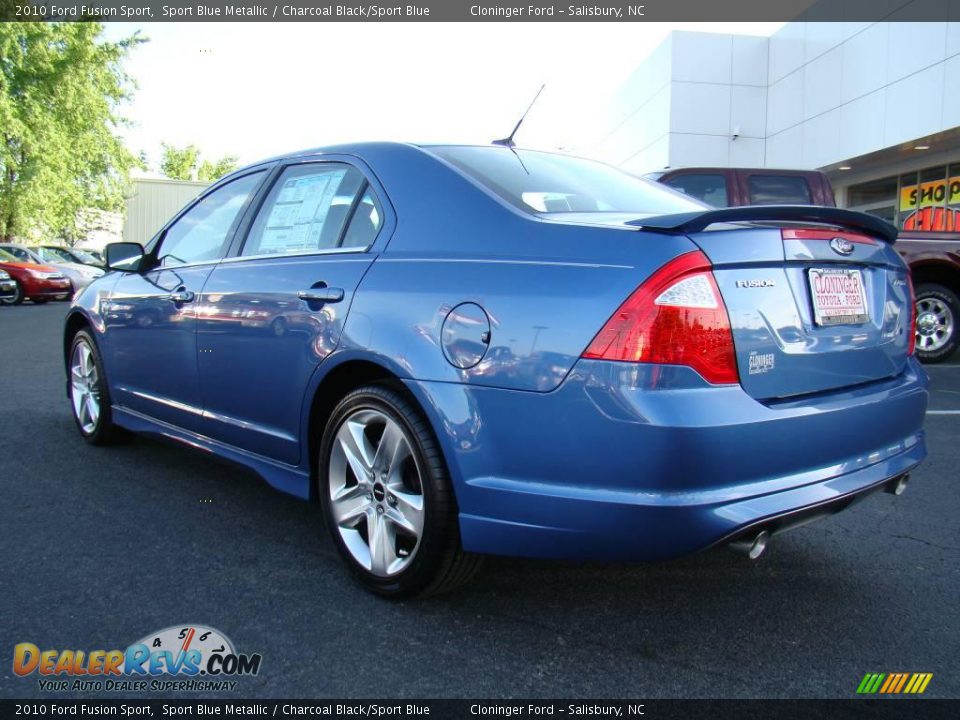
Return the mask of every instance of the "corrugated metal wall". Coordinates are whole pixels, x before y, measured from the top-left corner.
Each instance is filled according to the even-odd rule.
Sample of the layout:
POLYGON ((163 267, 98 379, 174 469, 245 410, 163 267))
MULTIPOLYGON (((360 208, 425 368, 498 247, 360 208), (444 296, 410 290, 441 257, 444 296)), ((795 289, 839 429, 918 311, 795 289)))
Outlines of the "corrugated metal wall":
POLYGON ((154 235, 171 217, 209 185, 208 183, 162 179, 133 179, 132 184, 132 194, 127 198, 126 211, 122 234, 124 240, 143 244, 149 241, 154 235))

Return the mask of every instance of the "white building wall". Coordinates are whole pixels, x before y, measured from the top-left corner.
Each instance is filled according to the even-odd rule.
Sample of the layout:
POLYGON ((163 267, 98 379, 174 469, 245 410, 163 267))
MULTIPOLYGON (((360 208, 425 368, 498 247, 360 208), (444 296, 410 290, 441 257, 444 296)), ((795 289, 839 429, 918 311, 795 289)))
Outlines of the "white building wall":
MULTIPOLYGON (((606 125, 592 154, 639 174, 669 167, 704 165, 751 167, 833 168, 847 160, 960 126, 960 0, 957 3, 957 22, 897 22, 897 13, 883 23, 842 22, 790 22, 770 38, 676 31, 641 64, 611 102, 606 125)), ((908 12, 930 0, 916 0, 901 11, 908 12)))
POLYGON ((960 22, 922 23, 893 21, 878 23, 790 23, 770 38, 767 110, 767 141, 766 162, 768 166, 823 168, 852 158, 915 140, 960 125, 960 101, 956 100, 960 74, 960 22))
POLYGON ((131 195, 126 199, 126 210, 122 233, 124 241, 137 242, 143 244, 150 240, 169 219, 202 191, 210 183, 159 179, 133 179, 131 195))

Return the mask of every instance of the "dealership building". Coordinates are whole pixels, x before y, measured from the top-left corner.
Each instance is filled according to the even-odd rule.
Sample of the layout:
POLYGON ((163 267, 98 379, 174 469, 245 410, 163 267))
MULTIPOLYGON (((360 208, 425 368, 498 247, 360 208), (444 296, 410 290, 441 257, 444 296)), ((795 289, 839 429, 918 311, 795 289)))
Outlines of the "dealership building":
MULTIPOLYGON (((908 229, 960 231, 960 16, 957 22, 789 22, 771 37, 683 32, 674 32, 646 58, 614 96, 591 154, 640 175, 671 168, 704 166, 818 169, 829 174, 840 205, 870 212, 908 229)), ((726 191, 721 177, 706 174, 692 185, 712 204, 722 204, 726 191)))

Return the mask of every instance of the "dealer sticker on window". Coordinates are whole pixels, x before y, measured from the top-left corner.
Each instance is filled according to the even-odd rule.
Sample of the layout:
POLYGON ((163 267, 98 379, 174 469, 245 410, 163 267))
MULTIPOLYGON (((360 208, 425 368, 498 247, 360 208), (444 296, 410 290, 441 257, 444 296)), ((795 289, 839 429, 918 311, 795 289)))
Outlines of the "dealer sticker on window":
POLYGON ((816 324, 822 326, 831 326, 845 324, 865 324, 869 319, 867 308, 866 294, 861 269, 828 269, 816 268, 809 270, 809 280, 816 324))

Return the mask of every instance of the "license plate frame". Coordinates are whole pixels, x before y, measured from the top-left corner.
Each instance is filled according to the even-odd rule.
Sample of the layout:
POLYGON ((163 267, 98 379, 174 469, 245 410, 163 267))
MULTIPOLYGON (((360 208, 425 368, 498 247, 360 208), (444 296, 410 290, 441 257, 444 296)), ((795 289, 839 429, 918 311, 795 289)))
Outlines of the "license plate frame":
POLYGON ((822 327, 832 327, 842 325, 861 325, 869 322, 869 311, 862 269, 854 268, 810 268, 807 273, 807 279, 814 315, 815 324, 822 327), (844 287, 845 283, 826 283, 821 280, 828 277, 855 278, 854 288, 844 287), (851 294, 858 294, 859 302, 852 302, 851 294), (821 279, 818 290, 817 278, 821 279))

